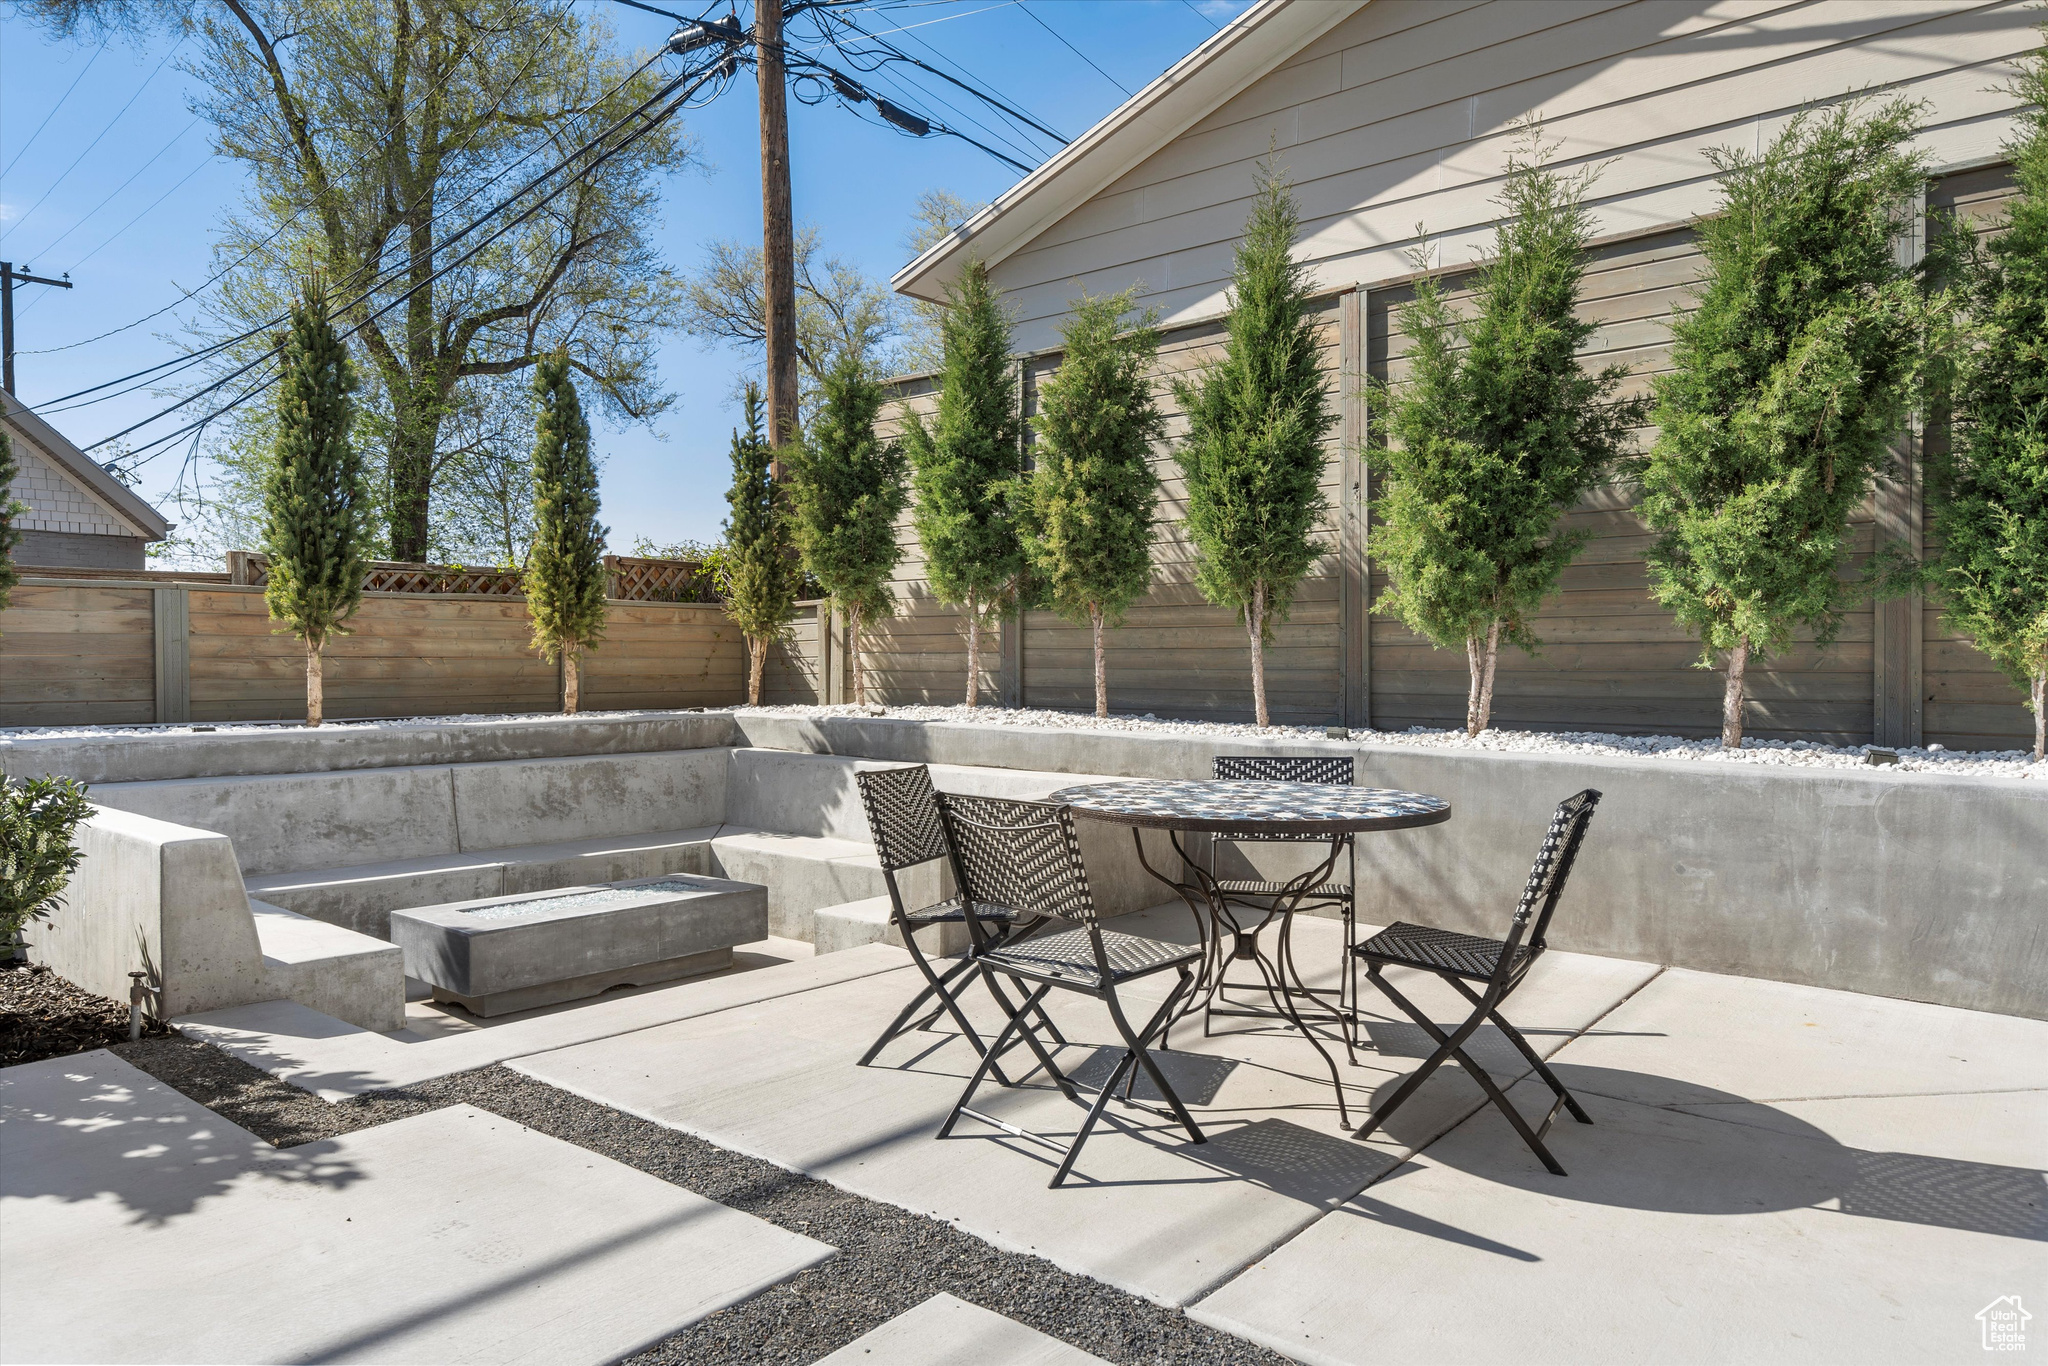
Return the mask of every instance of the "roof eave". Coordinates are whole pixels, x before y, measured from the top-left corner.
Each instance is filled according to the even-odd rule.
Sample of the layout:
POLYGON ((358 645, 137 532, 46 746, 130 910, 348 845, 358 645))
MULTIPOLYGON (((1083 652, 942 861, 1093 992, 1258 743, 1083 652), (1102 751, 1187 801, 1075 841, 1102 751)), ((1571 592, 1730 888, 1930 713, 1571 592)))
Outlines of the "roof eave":
POLYGON ((937 302, 970 256, 992 266, 1005 259, 1206 116, 1361 8, 1369 0, 1261 0, 942 240, 895 273, 890 282, 895 292, 937 302))
POLYGON ((123 517, 145 533, 145 541, 160 541, 168 538, 172 526, 161 514, 127 487, 25 404, 11 394, 1 394, 7 418, 29 436, 40 449, 53 457, 68 473, 86 485, 123 517))

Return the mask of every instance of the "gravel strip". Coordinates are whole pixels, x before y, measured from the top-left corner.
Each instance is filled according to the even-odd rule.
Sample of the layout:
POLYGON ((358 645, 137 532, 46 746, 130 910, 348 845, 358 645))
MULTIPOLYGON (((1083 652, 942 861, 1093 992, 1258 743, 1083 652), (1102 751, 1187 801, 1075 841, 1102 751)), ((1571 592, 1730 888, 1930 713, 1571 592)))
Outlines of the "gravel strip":
MULTIPOLYGON (((1952 751, 1938 745, 1926 747, 1838 746, 1814 742, 1746 738, 1738 751, 1725 750, 1717 738, 1624 735, 1596 732, 1545 732, 1490 729, 1473 738, 1459 730, 1436 730, 1418 726, 1402 731, 1352 730, 1348 738, 1358 744, 1582 757, 1635 758, 1808 767, 1863 768, 1882 773, 1937 772, 1947 776, 2026 778, 2048 781, 2048 762, 2034 762, 2028 750, 1952 751), (1896 762, 1873 766, 1872 754, 1896 756, 1896 762)), ((882 707, 871 704, 866 705, 733 707, 734 712, 797 717, 866 716, 999 727, 1278 740, 1327 739, 1327 727, 1277 725, 1262 729, 1250 724, 1162 719, 1152 714, 1106 717, 1055 710, 923 705, 882 707)))
POLYGON ((742 1304, 720 1312, 628 1359, 637 1366, 794 1366, 811 1363, 940 1292, 949 1292, 1123 1366, 1286 1366, 1284 1358, 1090 1278, 1063 1271, 1043 1259, 1002 1251, 946 1223, 841 1191, 829 1184, 580 1098, 499 1065, 332 1105, 199 1041, 176 1038, 120 1046, 114 1053, 277 1146, 294 1146, 464 1101, 839 1249, 839 1255, 742 1304))

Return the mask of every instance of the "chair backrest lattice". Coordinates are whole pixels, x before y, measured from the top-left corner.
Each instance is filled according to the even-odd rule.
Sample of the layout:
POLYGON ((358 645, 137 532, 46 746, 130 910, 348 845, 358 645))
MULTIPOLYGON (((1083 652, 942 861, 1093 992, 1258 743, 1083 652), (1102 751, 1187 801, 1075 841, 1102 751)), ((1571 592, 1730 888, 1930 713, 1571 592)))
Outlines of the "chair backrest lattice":
POLYGON ((948 856, 949 851, 928 766, 914 766, 856 772, 856 781, 881 866, 891 872, 948 856))
POLYGON ((965 900, 1095 925, 1096 913, 1069 808, 1045 803, 944 793, 936 798, 955 857, 956 874, 965 900))
POLYGON ((1603 795, 1598 790, 1586 789, 1562 801, 1554 812, 1514 915, 1514 928, 1510 944, 1526 930, 1531 949, 1543 949, 1547 929, 1580 848, 1594 810, 1603 795))
MULTIPOLYGON (((1351 786, 1355 780, 1354 760, 1349 756, 1215 756, 1211 775, 1218 781, 1252 781, 1291 782, 1351 786)), ((1230 840, 1243 843, 1330 842, 1331 836, 1274 832, 1251 836, 1229 836, 1230 840)))

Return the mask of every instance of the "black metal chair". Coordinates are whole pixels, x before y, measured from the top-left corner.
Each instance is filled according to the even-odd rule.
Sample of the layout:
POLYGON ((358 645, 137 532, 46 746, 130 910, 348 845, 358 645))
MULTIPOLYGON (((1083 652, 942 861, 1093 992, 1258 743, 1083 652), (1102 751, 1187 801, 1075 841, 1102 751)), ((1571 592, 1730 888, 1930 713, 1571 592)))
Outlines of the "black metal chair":
POLYGON ((1437 1050, 1382 1103, 1355 1135, 1362 1140, 1383 1124, 1446 1060, 1455 1056, 1552 1174, 1566 1173, 1541 1140, 1563 1107, 1581 1124, 1593 1121, 1500 1009, 1544 951, 1547 929, 1601 793, 1589 788, 1563 801, 1554 813, 1505 940, 1494 940, 1397 921, 1354 950, 1374 984, 1438 1044, 1437 1050), (1464 1045, 1488 1019, 1511 1041, 1557 1097, 1543 1121, 1532 1129, 1491 1076, 1472 1059, 1464 1045), (1448 1035, 1381 975, 1387 967, 1411 968, 1434 974, 1449 983, 1474 1006, 1471 1016, 1448 1035))
POLYGON ((1148 1050, 1192 984, 1201 949, 1104 929, 1098 921, 1069 808, 1042 803, 941 793, 937 798, 976 949, 969 959, 1009 1018, 937 1134, 944 1139, 963 1114, 1063 1154, 1050 1186, 1058 1187, 1066 1178, 1111 1095, 1123 1084, 1126 1103, 1159 1114, 1129 1095, 1138 1068, 1144 1070, 1194 1144, 1206 1140, 1148 1050), (1079 1104, 1076 1082, 1059 1069, 1032 1019, 1044 1020, 1044 998, 1057 987, 1103 1001, 1125 1047, 1070 1144, 1064 1145, 969 1107, 974 1093, 1015 1038, 1022 1039, 1063 1095, 1079 1104), (1143 1027, 1133 1028, 1118 996, 1120 986, 1167 970, 1178 973, 1178 981, 1143 1027), (991 905, 1001 911, 1027 910, 1077 923, 1076 928, 1000 943, 994 937, 1006 922, 985 923, 982 912, 991 905), (1008 977, 1028 994, 1014 1006, 997 978, 1008 977))
MULTIPOLYGON (((891 920, 926 984, 861 1057, 858 1065, 867 1066, 890 1041, 907 1032, 929 1026, 942 1013, 949 1014, 978 1054, 987 1050, 958 1004, 958 995, 972 979, 974 945, 942 974, 934 967, 917 938, 917 931, 939 924, 965 924, 967 916, 959 896, 917 909, 907 908, 898 879, 900 871, 951 858, 927 765, 857 772, 856 780, 891 902, 891 920)), ((990 939, 994 944, 1040 927, 1044 917, 1019 912, 1007 906, 987 905, 980 909, 984 919, 1001 927, 990 939)), ((1041 1022, 1056 1041, 1065 1043, 1048 1017, 1041 1022)), ((993 1073, 1005 1087, 1012 1084, 996 1066, 993 1073)))
MULTIPOLYGON (((1348 860, 1345 881, 1328 883, 1301 897, 1294 908, 1333 907, 1339 910, 1343 931, 1343 950, 1347 964, 1356 945, 1355 889, 1357 884, 1354 836, 1345 834, 1338 836, 1276 833, 1251 836, 1211 836, 1211 872, 1213 876, 1215 847, 1220 844, 1328 843, 1332 857, 1348 860)), ((1352 757, 1288 756, 1215 756, 1211 775, 1218 781, 1279 781, 1351 786, 1355 782, 1355 766, 1352 757)), ((1218 879, 1217 886, 1226 903, 1236 903, 1259 915, 1270 915, 1293 894, 1289 883, 1252 879, 1218 879)), ((1210 971, 1211 989, 1203 1003, 1205 1033, 1209 1015, 1254 1016, 1269 1012, 1213 1005, 1218 994, 1231 987, 1263 989, 1264 983, 1235 983, 1225 980, 1228 959, 1219 956, 1210 971)), ((1343 1023, 1356 1004, 1356 973, 1347 969, 1340 975, 1337 1008, 1333 1018, 1343 1023)), ((1291 961, 1287 965, 1297 983, 1302 980, 1291 961)), ((1283 987, 1297 995, 1302 991, 1283 983, 1283 987)))

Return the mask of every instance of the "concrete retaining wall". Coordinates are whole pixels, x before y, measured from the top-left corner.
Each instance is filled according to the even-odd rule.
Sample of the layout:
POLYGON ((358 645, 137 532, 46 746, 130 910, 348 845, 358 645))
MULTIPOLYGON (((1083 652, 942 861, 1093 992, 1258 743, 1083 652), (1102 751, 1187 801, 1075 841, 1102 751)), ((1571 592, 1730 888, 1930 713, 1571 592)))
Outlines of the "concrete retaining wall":
POLYGON ((648 711, 606 716, 538 716, 476 722, 338 724, 315 729, 286 725, 254 731, 136 731, 90 737, 0 738, 0 771, 18 775, 61 774, 93 784, 260 774, 287 774, 693 749, 736 744, 736 728, 729 712, 648 711))
POLYGON ((146 971, 150 988, 159 995, 150 1010, 165 1018, 265 999, 265 975, 260 944, 231 842, 222 835, 100 807, 78 833, 85 859, 66 892, 64 906, 28 931, 33 957, 83 989, 123 1002, 129 1000, 130 971, 146 971))
POLYGON ((717 825, 725 804, 726 748, 479 763, 111 783, 93 788, 94 799, 112 807, 229 835, 246 876, 385 863, 439 855, 717 825))
POLYGON ((1281 741, 1026 729, 847 717, 804 719, 739 715, 745 743, 868 758, 1136 776, 1207 777, 1217 753, 1347 753, 1357 758, 1360 784, 1427 791, 1451 800, 1455 816, 1444 825, 1366 837, 1360 843, 1361 915, 1377 923, 1400 917, 1488 935, 1501 935, 1555 802, 1587 786, 1606 794, 1550 940, 1560 948, 2048 1019, 2048 783, 1680 761, 1583 759, 1293 739, 1281 741))

